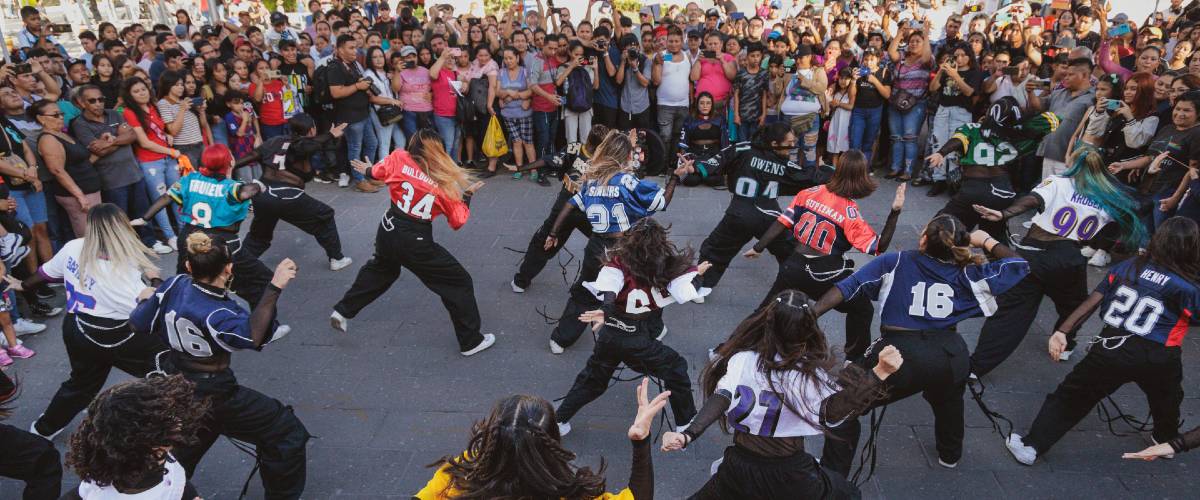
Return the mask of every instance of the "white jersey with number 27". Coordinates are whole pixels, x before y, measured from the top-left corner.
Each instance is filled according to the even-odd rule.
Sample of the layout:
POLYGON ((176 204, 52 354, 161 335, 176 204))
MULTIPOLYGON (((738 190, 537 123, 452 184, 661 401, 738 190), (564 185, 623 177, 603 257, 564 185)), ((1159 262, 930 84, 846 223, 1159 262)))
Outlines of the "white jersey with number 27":
POLYGON ((798 371, 790 371, 775 376, 773 391, 766 377, 758 368, 758 354, 752 351, 743 351, 735 354, 729 359, 727 372, 718 382, 716 392, 731 398, 731 405, 726 414, 727 423, 733 430, 764 437, 796 437, 822 434, 822 430, 809 422, 818 423, 821 402, 837 390, 823 371, 818 371, 820 380, 805 379, 798 371), (790 405, 804 415, 798 415, 787 408, 779 392, 784 392, 790 405))

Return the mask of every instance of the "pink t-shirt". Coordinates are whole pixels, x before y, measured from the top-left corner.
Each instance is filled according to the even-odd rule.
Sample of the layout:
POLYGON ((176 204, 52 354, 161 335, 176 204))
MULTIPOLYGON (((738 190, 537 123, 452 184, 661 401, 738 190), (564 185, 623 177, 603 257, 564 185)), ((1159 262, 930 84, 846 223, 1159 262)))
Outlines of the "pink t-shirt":
POLYGON ((456 116, 457 95, 452 87, 450 82, 455 79, 455 73, 453 70, 442 68, 430 85, 433 97, 432 102, 432 109, 437 116, 448 117, 452 117, 456 116))
MULTIPOLYGON (((702 92, 709 92, 717 102, 725 100, 729 96, 732 86, 731 82, 725 75, 722 64, 717 63, 706 59, 700 59, 701 71, 701 75, 695 86, 695 94, 698 95, 702 92)), ((722 54, 722 59, 726 61, 733 61, 735 57, 729 54, 722 54)))
POLYGON ((431 90, 431 80, 428 68, 419 67, 402 70, 400 76, 402 83, 398 98, 402 103, 405 110, 416 112, 426 112, 434 110, 429 94, 431 90))

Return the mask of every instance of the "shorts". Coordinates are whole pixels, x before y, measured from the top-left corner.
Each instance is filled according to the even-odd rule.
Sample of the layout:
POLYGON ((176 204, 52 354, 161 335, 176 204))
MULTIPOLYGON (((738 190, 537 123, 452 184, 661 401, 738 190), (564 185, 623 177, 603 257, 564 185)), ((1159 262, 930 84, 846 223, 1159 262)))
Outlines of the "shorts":
POLYGON ((528 144, 532 144, 533 128, 532 123, 532 118, 527 116, 522 118, 504 118, 505 124, 509 131, 510 137, 513 142, 520 142, 528 144))
POLYGON ((42 224, 48 221, 47 209, 45 197, 45 193, 31 190, 10 190, 11 197, 17 201, 16 218, 28 227, 32 227, 36 224, 42 224))

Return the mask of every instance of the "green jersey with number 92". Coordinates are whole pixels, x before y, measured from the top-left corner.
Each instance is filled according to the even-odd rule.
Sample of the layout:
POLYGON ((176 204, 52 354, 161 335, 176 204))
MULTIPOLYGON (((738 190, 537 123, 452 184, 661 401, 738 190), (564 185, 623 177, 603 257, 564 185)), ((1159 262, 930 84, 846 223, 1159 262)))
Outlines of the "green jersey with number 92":
POLYGON ((955 131, 951 139, 958 139, 962 144, 962 148, 959 152, 959 165, 964 166, 1005 167, 1020 158, 1035 151, 1043 138, 1058 128, 1060 121, 1055 113, 1045 112, 1030 118, 1018 126, 1020 134, 1009 134, 1020 137, 1015 140, 987 133, 979 123, 970 123, 962 126, 955 131))

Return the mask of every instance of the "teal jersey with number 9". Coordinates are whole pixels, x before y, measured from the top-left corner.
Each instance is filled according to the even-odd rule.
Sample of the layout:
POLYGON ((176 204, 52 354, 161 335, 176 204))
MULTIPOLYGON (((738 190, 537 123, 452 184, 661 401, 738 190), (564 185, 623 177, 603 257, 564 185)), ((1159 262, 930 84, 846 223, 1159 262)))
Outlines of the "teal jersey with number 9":
POLYGON ((204 176, 198 172, 192 172, 182 178, 169 189, 168 194, 181 207, 180 216, 184 223, 208 229, 226 227, 240 223, 247 216, 248 201, 240 201, 238 194, 244 183, 226 178, 216 178, 204 176))

